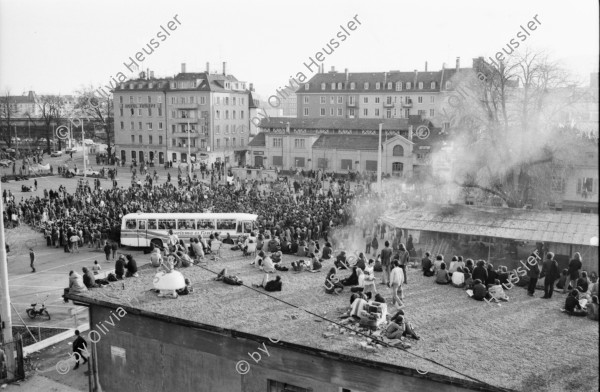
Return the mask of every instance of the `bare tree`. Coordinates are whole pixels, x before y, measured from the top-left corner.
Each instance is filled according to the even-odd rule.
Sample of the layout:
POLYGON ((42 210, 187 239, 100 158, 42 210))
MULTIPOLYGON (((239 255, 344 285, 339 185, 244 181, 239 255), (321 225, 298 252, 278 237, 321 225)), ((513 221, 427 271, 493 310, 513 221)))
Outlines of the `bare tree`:
POLYGON ((559 128, 556 114, 567 105, 575 104, 577 100, 556 98, 556 92, 566 88, 577 89, 568 74, 543 53, 526 50, 521 55, 515 54, 508 61, 500 63, 498 68, 483 62, 473 73, 461 72, 452 80, 457 90, 452 107, 452 115, 457 119, 453 135, 455 164, 451 182, 463 189, 478 191, 480 198, 485 199, 494 196, 510 207, 522 207, 534 199, 542 204, 550 199, 552 183, 557 177, 566 175, 574 163, 576 147, 572 135, 565 135, 563 129, 559 128))
POLYGON ((114 107, 112 95, 108 96, 99 96, 94 92, 97 90, 90 86, 77 92, 77 102, 75 108, 84 117, 91 122, 92 129, 94 137, 104 142, 107 146, 107 155, 112 158, 114 146, 114 107), (102 132, 95 133, 95 125, 102 126, 102 132))
POLYGON ((13 126, 13 122, 15 117, 17 113, 17 109, 12 101, 9 90, 5 94, 3 97, 0 97, 0 138, 5 141, 6 145, 10 148, 12 145, 12 140, 11 131, 13 126))
POLYGON ((62 113, 64 108, 64 101, 61 96, 47 95, 36 96, 36 105, 39 109, 40 113, 40 120, 45 128, 46 144, 47 150, 51 152, 51 141, 53 138, 53 127, 57 125, 60 122, 62 113))

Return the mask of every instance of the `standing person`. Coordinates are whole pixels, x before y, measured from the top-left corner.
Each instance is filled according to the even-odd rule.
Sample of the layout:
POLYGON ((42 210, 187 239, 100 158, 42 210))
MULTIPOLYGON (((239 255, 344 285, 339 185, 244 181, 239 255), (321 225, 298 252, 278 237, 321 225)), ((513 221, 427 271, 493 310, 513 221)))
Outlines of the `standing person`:
POLYGON ((118 245, 116 241, 112 241, 111 247, 112 253, 112 260, 114 261, 116 257, 116 253, 118 249, 118 245))
POLYGON ((110 245, 107 240, 106 242, 105 240, 105 244, 103 249, 106 257, 106 262, 109 262, 110 260, 111 250, 112 250, 110 245))
POLYGON ((381 258, 383 269, 383 284, 387 284, 389 288, 390 286, 391 261, 392 251, 390 247, 389 241, 385 241, 385 246, 383 250, 382 248, 381 254, 381 258))
MULTIPOLYGON (((555 280, 559 278, 560 274, 557 261, 554 259, 554 255, 551 251, 546 254, 546 261, 544 261, 540 277, 545 277, 544 286, 544 295, 542 298, 546 299, 551 298, 554 290, 554 284, 555 280)), ((565 284, 565 289, 569 285, 565 284)))
POLYGON ((392 304, 398 304, 398 307, 403 307, 403 301, 404 297, 402 285, 404 281, 404 276, 403 271, 398 262, 399 261, 394 261, 394 267, 392 271, 391 270, 390 280, 392 291, 392 304))
POLYGON ((373 256, 375 256, 377 255, 378 245, 377 235, 376 230, 375 233, 373 235, 371 243, 371 247, 373 251, 373 256))
POLYGON ((563 294, 567 292, 567 289, 570 283, 572 288, 577 288, 577 279, 579 279, 579 272, 582 267, 582 259, 580 253, 576 252, 574 255, 572 260, 570 260, 568 268, 568 274, 569 284, 566 284, 563 290, 563 294))
POLYGON ((406 267, 409 262, 409 252, 406 248, 404 244, 400 243, 398 256, 399 264, 400 268, 402 268, 404 275, 404 283, 407 284, 407 272, 406 267))
MULTIPOLYGON (((532 297, 535 296, 535 289, 538 279, 540 276, 540 269, 538 261, 534 254, 535 262, 535 264, 530 268, 528 272, 529 280, 528 291, 528 295, 532 297)), ((527 262, 531 265, 529 261, 527 262)))
POLYGON ((36 272, 36 270, 34 266, 35 258, 35 253, 32 248, 29 249, 30 261, 30 266, 32 270, 31 272, 34 273, 36 272))
POLYGON ((87 343, 85 339, 81 336, 79 330, 75 330, 76 339, 74 341, 72 345, 74 355, 76 359, 76 366, 73 368, 78 370, 80 357, 84 361, 83 364, 87 364, 88 360, 82 353, 87 352, 87 343))
POLYGON ((34 187, 35 191, 37 191, 38 183, 37 184, 37 179, 34 179, 34 187))

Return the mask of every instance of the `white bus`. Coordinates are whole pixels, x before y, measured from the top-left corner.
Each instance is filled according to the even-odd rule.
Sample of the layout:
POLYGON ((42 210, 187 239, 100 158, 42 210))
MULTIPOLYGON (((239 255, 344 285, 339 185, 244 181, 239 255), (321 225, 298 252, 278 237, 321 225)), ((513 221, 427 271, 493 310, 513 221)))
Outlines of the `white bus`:
POLYGON ((140 247, 149 247, 152 242, 158 246, 166 246, 170 229, 181 239, 188 240, 193 237, 207 237, 217 232, 222 240, 229 233, 233 239, 240 235, 257 229, 257 215, 242 213, 133 213, 125 215, 122 219, 121 234, 121 244, 125 246, 140 247))

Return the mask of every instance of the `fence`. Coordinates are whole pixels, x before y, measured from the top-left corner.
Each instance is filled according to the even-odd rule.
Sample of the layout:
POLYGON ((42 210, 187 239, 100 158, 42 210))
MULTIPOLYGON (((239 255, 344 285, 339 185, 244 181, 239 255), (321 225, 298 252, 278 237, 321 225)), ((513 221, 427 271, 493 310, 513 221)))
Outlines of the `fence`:
POLYGON ((23 344, 20 335, 14 341, 0 344, 0 384, 21 380, 25 378, 23 348, 23 344), (15 363, 14 371, 10 370, 11 366, 8 363, 14 361, 15 363), (11 361, 10 355, 12 355, 12 361, 11 361))

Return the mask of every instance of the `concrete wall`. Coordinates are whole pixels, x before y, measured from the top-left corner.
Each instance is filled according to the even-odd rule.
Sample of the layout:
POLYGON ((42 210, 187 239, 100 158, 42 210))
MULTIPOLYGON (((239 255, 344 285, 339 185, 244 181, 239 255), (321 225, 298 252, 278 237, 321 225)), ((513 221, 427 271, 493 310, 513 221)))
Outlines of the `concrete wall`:
POLYGON ((106 392, 119 391, 158 391, 247 392, 268 391, 268 379, 310 389, 314 392, 340 392, 340 387, 370 392, 409 391, 457 391, 463 388, 399 374, 400 368, 394 368, 395 372, 377 368, 343 361, 276 345, 265 339, 268 356, 257 349, 263 347, 261 342, 241 337, 232 337, 230 332, 218 333, 168 322, 154 318, 128 313, 116 321, 113 315, 114 328, 103 321, 110 319, 110 310, 93 304, 90 308, 90 317, 92 328, 101 321, 109 330, 97 341, 98 365, 101 388, 106 392), (250 370, 243 376, 236 371, 236 362, 246 359, 250 364, 250 370), (262 357, 257 364, 249 358, 248 352, 259 352, 262 357))

